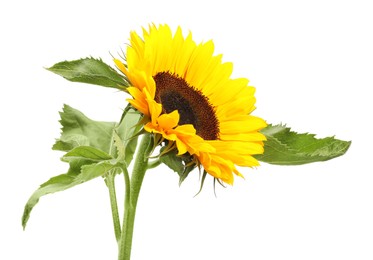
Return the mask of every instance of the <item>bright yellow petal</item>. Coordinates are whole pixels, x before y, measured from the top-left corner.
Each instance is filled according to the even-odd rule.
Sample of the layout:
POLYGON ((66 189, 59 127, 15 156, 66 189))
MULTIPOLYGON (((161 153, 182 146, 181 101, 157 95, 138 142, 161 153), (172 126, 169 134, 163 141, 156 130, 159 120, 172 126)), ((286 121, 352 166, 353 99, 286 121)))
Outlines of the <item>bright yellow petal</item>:
POLYGON ((158 122, 159 126, 163 128, 164 129, 171 129, 177 126, 180 117, 178 111, 176 110, 169 114, 164 114, 160 116, 159 115, 158 122))
POLYGON ((127 70, 125 66, 120 60, 116 59, 114 59, 114 61, 116 65, 118 68, 119 69, 126 75, 127 75, 127 70))

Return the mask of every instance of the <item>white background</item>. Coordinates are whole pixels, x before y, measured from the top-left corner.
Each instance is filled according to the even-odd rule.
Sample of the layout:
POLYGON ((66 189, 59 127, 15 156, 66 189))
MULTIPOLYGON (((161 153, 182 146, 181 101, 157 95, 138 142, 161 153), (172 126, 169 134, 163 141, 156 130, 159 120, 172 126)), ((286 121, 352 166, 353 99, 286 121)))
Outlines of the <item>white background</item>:
POLYGON ((94 119, 108 121, 119 120, 126 96, 111 89, 69 82, 43 69, 65 59, 71 60, 89 56, 100 57, 113 66, 109 52, 115 55, 128 43, 129 32, 152 23, 169 23, 173 29, 180 24, 185 32, 191 30, 197 42, 213 39, 216 46, 216 54, 223 53, 225 61, 235 62, 234 77, 247 77, 257 89, 257 114, 271 123, 285 122, 299 132, 317 133, 319 137, 332 136, 354 142, 345 156, 327 162, 293 167, 283 167, 264 164, 256 169, 244 170, 245 180, 237 178, 233 187, 217 189, 217 198, 214 197, 211 178, 207 180, 202 194, 193 198, 199 187, 198 174, 194 173, 179 189, 177 175, 162 166, 149 172, 145 179, 139 202, 133 249, 133 260, 161 259, 166 260, 215 259, 253 260, 346 259, 373 260, 373 202, 372 139, 372 73, 373 69, 372 8, 367 1, 138 1, 94 1, 70 0, 60 1, 2 1, 0 5, 0 92, 0 147, 1 155, 0 206, 0 259, 116 259, 117 250, 113 233, 108 194, 102 178, 64 192, 43 197, 33 211, 26 232, 21 229, 21 217, 24 204, 38 185, 55 175, 63 173, 67 170, 66 165, 59 161, 60 153, 49 149, 59 135, 58 112, 66 102, 94 119))

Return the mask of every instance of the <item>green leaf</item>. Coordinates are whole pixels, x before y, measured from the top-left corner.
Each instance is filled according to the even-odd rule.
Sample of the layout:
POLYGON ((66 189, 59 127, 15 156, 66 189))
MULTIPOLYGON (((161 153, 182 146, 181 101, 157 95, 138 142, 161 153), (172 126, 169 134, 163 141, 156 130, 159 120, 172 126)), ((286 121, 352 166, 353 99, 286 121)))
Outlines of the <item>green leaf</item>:
POLYGON ((60 139, 57 140, 52 149, 56 150, 65 151, 69 151, 76 147, 81 146, 90 146, 96 148, 110 154, 113 134, 114 128, 115 130, 116 123, 112 122, 103 122, 91 120, 79 111, 67 105, 64 105, 63 110, 60 114, 61 118, 60 122, 62 126, 62 133, 60 139))
POLYGON ((124 164, 124 160, 129 163, 133 156, 133 152, 135 148, 129 144, 133 142, 131 138, 138 129, 138 121, 141 116, 132 109, 127 108, 120 125, 110 122, 103 122, 91 120, 79 111, 69 106, 65 105, 61 114, 62 131, 61 136, 54 145, 53 149, 67 152, 62 158, 62 160, 69 163, 70 167, 67 173, 52 178, 40 186, 32 195, 26 204, 22 220, 22 224, 24 229, 29 218, 32 209, 38 202, 41 197, 51 193, 65 190, 98 177, 103 175, 113 170, 116 174, 120 172, 124 164), (117 143, 117 148, 123 150, 124 154, 118 153, 113 144, 120 142, 120 147, 117 143))
POLYGON ((117 149, 117 159, 121 161, 125 161, 125 152, 126 148, 122 139, 121 139, 115 130, 113 134, 114 144, 117 149))
POLYGON ((254 156, 260 161, 272 164, 283 165, 296 165, 329 160, 342 155, 347 151, 351 143, 352 142, 339 140, 332 137, 328 137, 321 139, 317 139, 314 134, 304 133, 300 134, 292 131, 287 127, 283 125, 270 125, 261 131, 267 138, 264 147, 264 154, 254 156))
POLYGON ((51 67, 47 69, 61 76, 70 81, 86 83, 98 85, 106 87, 115 88, 121 90, 125 90, 129 86, 128 82, 125 77, 120 74, 114 69, 105 63, 101 59, 87 58, 71 61, 65 61, 57 63, 51 67))
POLYGON ((73 163, 77 164, 73 167, 76 167, 80 168, 80 174, 72 174, 72 172, 60 175, 53 177, 46 182, 41 185, 31 196, 27 202, 25 206, 24 211, 22 218, 22 222, 23 228, 25 228, 30 216, 31 211, 38 202, 41 197, 51 193, 62 191, 83 183, 103 175, 110 171, 118 166, 117 164, 110 161, 104 161, 96 163, 87 164, 87 161, 83 160, 77 160, 73 163))
MULTIPOLYGON (((104 122, 91 120, 79 111, 67 105, 64 105, 63 110, 60 114, 61 118, 60 122, 62 126, 62 131, 61 136, 52 147, 53 150, 70 151, 77 147, 90 147, 95 148, 113 156, 114 158, 117 156, 118 149, 123 149, 124 160, 128 166, 133 158, 133 155, 137 146, 138 133, 143 126, 138 122, 141 119, 142 115, 130 106, 128 106, 123 113, 120 124, 112 122, 104 122), (117 149, 117 152, 112 145, 113 141, 117 149)), ((101 157, 106 157, 102 153, 101 157)), ((65 156, 70 156, 70 153, 65 156)))
POLYGON ((132 108, 129 104, 124 111, 122 117, 121 121, 119 125, 116 129, 114 136, 114 143, 117 148, 118 153, 118 157, 122 157, 128 166, 133 158, 137 145, 138 138, 138 134, 142 127, 142 126, 139 122, 142 116, 141 114, 132 108))
POLYGON ((102 151, 93 147, 87 146, 79 146, 74 148, 63 156, 63 160, 64 159, 68 161, 72 159, 78 159, 76 158, 83 159, 88 159, 93 161, 97 161, 108 160, 113 159, 113 157, 105 152, 102 151))

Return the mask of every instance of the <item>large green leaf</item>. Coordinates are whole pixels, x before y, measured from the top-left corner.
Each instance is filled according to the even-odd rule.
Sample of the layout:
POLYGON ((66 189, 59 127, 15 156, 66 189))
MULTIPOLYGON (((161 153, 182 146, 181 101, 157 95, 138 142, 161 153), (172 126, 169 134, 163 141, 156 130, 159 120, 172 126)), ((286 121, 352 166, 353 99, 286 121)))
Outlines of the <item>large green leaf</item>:
POLYGON ((25 228, 30 216, 31 211, 38 202, 41 197, 48 194, 57 192, 65 190, 88 181, 103 175, 110 171, 119 166, 113 161, 103 161, 96 163, 88 163, 86 160, 74 160, 75 168, 80 168, 80 174, 75 174, 71 172, 53 177, 46 182, 41 185, 31 196, 27 202, 25 206, 24 211, 22 218, 22 222, 23 228, 25 228))
POLYGON ((67 105, 64 105, 63 112, 60 112, 61 119, 60 122, 62 126, 62 131, 60 139, 57 140, 52 149, 56 150, 65 151, 69 151, 76 147, 81 146, 91 146, 98 149, 110 154, 113 132, 117 124, 113 122, 103 122, 91 120, 79 111, 67 105))
POLYGON ((125 77, 120 74, 114 69, 105 63, 101 59, 87 58, 71 61, 66 61, 60 62, 47 69, 65 78, 70 81, 86 83, 119 89, 120 90, 126 90, 129 84, 125 77))
POLYGON ((300 134, 292 131, 287 127, 283 125, 270 125, 261 131, 267 138, 264 147, 264 154, 254 156, 260 161, 272 164, 283 165, 297 165, 321 161, 325 161, 343 155, 348 149, 351 143, 352 142, 339 140, 332 137, 328 137, 321 139, 317 139, 314 134, 304 133, 300 134))

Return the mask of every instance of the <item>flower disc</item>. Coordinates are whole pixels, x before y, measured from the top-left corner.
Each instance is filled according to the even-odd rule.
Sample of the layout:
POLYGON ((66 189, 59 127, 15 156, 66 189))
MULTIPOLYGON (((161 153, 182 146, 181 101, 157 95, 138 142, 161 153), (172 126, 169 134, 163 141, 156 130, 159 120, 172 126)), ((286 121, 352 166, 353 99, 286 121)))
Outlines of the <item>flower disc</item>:
POLYGON ((170 113, 176 110, 178 111, 180 118, 178 123, 179 125, 192 124, 196 130, 196 134, 200 136, 205 140, 217 140, 219 131, 218 121, 216 117, 214 109, 202 92, 195 89, 187 83, 184 79, 166 72, 161 72, 153 76, 156 84, 155 101, 158 103, 162 104, 162 113, 170 113))

